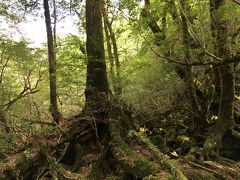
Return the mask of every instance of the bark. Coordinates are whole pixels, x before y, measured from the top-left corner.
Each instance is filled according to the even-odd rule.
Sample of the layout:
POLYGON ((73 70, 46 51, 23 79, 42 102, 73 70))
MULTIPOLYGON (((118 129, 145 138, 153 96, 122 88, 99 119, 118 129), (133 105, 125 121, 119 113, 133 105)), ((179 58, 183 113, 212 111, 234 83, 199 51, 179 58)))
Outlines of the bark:
POLYGON ((104 14, 104 23, 106 24, 110 37, 111 41, 109 42, 112 42, 113 52, 115 62, 116 74, 117 81, 115 82, 114 89, 115 94, 119 96, 120 94, 121 96, 122 91, 120 71, 120 63, 119 59, 118 50, 116 39, 115 33, 114 32, 112 28, 112 23, 110 23, 108 18, 107 11, 104 11, 103 16, 104 14))
POLYGON ((56 0, 53 0, 53 10, 54 22, 53 33, 54 45, 55 51, 57 47, 57 36, 56 38, 57 31, 56 33, 57 27, 57 13, 56 0))
POLYGON ((114 59, 112 50, 111 39, 109 33, 108 27, 107 26, 106 17, 103 13, 104 19, 104 28, 107 44, 107 48, 108 56, 110 64, 110 74, 113 78, 115 77, 114 68, 114 59))
POLYGON ((235 95, 234 80, 233 65, 226 62, 228 58, 229 54, 227 46, 228 42, 227 40, 228 34, 228 26, 225 17, 224 7, 227 1, 224 0, 210 0, 210 12, 212 24, 211 26, 212 30, 212 36, 213 36, 215 52, 217 56, 223 58, 223 64, 214 72, 216 79, 215 83, 216 87, 215 92, 216 95, 219 100, 217 103, 219 105, 218 112, 218 119, 216 123, 213 128, 213 131, 209 138, 206 141, 204 145, 205 149, 209 151, 216 150, 217 152, 221 144, 221 140, 225 132, 230 129, 234 126, 233 111, 234 93, 235 95))
POLYGON ((43 0, 44 6, 44 13, 46 26, 47 36, 48 52, 49 70, 50 91, 50 111, 52 115, 53 119, 58 124, 61 116, 60 113, 58 109, 57 101, 56 82, 56 66, 55 68, 56 62, 56 57, 53 39, 53 37, 51 25, 51 18, 50 16, 48 0, 43 0))
POLYGON ((85 96, 86 100, 85 109, 92 112, 96 111, 100 112, 104 112, 105 108, 106 108, 109 97, 109 87, 107 78, 105 58, 104 51, 103 30, 102 23, 102 14, 103 2, 99 0, 86 0, 86 23, 87 43, 86 41, 87 57, 88 61, 87 66, 87 74, 86 85, 85 96))

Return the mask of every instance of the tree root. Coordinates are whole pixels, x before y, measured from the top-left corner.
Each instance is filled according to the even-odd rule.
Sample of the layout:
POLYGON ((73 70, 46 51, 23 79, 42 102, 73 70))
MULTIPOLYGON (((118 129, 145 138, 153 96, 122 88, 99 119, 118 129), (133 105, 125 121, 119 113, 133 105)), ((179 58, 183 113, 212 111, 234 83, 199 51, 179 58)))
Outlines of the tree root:
POLYGON ((67 171, 58 163, 52 158, 49 152, 49 149, 47 144, 44 144, 41 149, 41 152, 47 159, 49 167, 48 166, 51 176, 52 174, 53 179, 59 179, 57 178, 64 179, 69 179, 74 180, 83 179, 87 179, 86 177, 79 174, 73 173, 69 172, 71 171, 67 171))
POLYGON ((240 132, 236 130, 232 129, 231 134, 232 132, 232 136, 237 140, 240 141, 240 132))
POLYGON ((222 179, 226 179, 230 177, 235 177, 240 178, 240 172, 239 174, 240 168, 234 167, 233 166, 233 165, 229 167, 229 164, 228 166, 224 166, 224 164, 222 161, 221 164, 216 162, 210 161, 205 161, 204 160, 203 165, 211 169, 213 169, 223 176, 224 178, 222 179))
POLYGON ((175 166, 173 161, 172 161, 162 153, 158 150, 158 148, 149 141, 150 140, 146 138, 141 135, 135 131, 131 131, 130 134, 130 135, 135 136, 138 141, 140 140, 142 142, 146 145, 149 150, 153 153, 154 157, 158 159, 160 163, 160 165, 164 168, 166 168, 173 177, 174 179, 179 180, 187 180, 187 178, 179 169, 176 165, 175 166))
POLYGON ((208 168, 204 166, 193 162, 185 159, 186 162, 192 166, 194 166, 194 167, 202 169, 209 172, 213 174, 218 178, 222 179, 225 177, 216 171, 212 169, 208 168))
POLYGON ((95 180, 102 179, 103 179, 103 177, 105 170, 109 167, 106 167, 106 160, 109 153, 109 148, 106 149, 106 150, 96 162, 93 166, 90 172, 88 173, 87 178, 92 179, 97 179, 95 180))
POLYGON ((150 175, 155 174, 160 170, 160 168, 156 163, 148 161, 141 156, 139 155, 131 149, 129 147, 124 141, 121 137, 119 129, 116 124, 111 118, 110 121, 110 131, 112 140, 111 149, 112 154, 119 164, 121 164, 125 171, 126 172, 131 174, 138 178, 143 178, 150 175))

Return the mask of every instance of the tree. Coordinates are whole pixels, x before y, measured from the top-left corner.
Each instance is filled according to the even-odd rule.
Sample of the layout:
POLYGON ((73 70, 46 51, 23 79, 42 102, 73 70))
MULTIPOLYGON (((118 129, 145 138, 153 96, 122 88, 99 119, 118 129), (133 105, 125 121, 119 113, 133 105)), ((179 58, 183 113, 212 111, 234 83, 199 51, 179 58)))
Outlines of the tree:
MULTIPOLYGON (((111 71, 113 71, 114 64, 111 62, 115 62, 116 74, 116 80, 115 78, 114 80, 115 76, 113 76, 114 82, 114 89, 115 95, 121 95, 122 91, 122 87, 120 78, 120 62, 119 58, 118 51, 117 43, 115 34, 112 27, 113 19, 111 22, 109 21, 108 12, 108 7, 106 7, 105 9, 104 7, 103 14, 104 24, 105 32, 107 40, 108 51, 109 53, 109 58, 113 60, 110 60, 111 66, 111 71), (113 54, 111 51, 111 45, 113 48, 113 54)), ((114 72, 113 74, 115 74, 114 72)))
POLYGON ((103 3, 98 0, 86 0, 86 26, 87 40, 86 44, 87 56, 88 61, 87 64, 87 70, 86 87, 85 94, 86 100, 85 109, 92 112, 97 113, 105 111, 106 106, 109 99, 109 87, 107 77, 104 50, 103 36, 102 17, 102 11, 103 3))
POLYGON ((56 56, 54 46, 54 42, 51 25, 51 20, 49 7, 48 0, 43 0, 44 8, 44 13, 46 26, 48 47, 48 54, 49 68, 49 72, 50 90, 50 111, 52 115, 54 121, 58 124, 60 119, 61 115, 58 109, 57 101, 56 78, 56 67, 55 69, 56 61, 56 56))
POLYGON ((205 149, 209 151, 215 150, 219 150, 221 144, 221 140, 225 132, 232 129, 234 125, 233 112, 233 105, 235 92, 233 67, 232 63, 228 63, 228 57, 230 56, 228 46, 228 34, 229 30, 228 27, 228 23, 226 19, 226 12, 225 8, 228 1, 224 0, 210 0, 210 5, 211 27, 213 40, 213 44, 215 51, 215 53, 218 57, 223 58, 223 62, 219 67, 215 67, 214 76, 215 74, 215 90, 216 98, 219 99, 218 103, 218 120, 214 126, 213 131, 210 136, 206 141, 204 145, 205 149))
MULTIPOLYGON (((49 0, 44 0, 46 26, 49 39, 48 44, 49 59, 52 58, 55 66, 56 56, 59 60, 57 67, 58 79, 55 75, 56 71, 50 71, 58 83, 58 98, 62 108, 66 113, 75 110, 77 115, 62 119, 60 126, 47 122, 43 125, 40 118, 46 119, 48 113, 41 113, 39 106, 43 109, 49 93, 47 88, 48 80, 40 84, 38 97, 30 95, 38 90, 36 88, 42 77, 46 77, 47 65, 44 56, 46 49, 29 48, 25 45, 13 51, 14 44, 9 43, 10 49, 1 42, 0 85, 5 88, 0 88, 0 123, 5 131, 10 127, 10 133, 0 133, 0 176, 4 179, 42 179, 46 178, 55 179, 181 179, 222 179, 240 177, 239 167, 234 163, 223 160, 215 162, 205 160, 207 151, 211 153, 221 142, 221 137, 231 122, 226 120, 231 118, 233 107, 234 84, 232 80, 233 74, 229 65, 236 57, 231 57, 230 50, 235 55, 234 49, 229 49, 228 42, 230 35, 225 28, 225 5, 218 8, 214 7, 211 15, 205 10, 209 4, 207 0, 196 3, 196 1, 179 0, 176 4, 174 0, 163 1, 151 0, 145 0, 145 8, 140 12, 142 6, 139 0, 106 1, 98 0, 86 0, 85 18, 83 23, 87 38, 80 38, 74 35, 70 35, 58 41, 58 50, 55 56, 54 41, 48 4, 49 0), (106 43, 111 64, 110 73, 114 74, 113 67, 114 60, 121 59, 121 82, 124 88, 120 97, 118 93, 111 93, 107 77, 103 32, 103 20, 106 37, 106 43), (219 115, 214 121, 209 108, 211 100, 207 95, 212 94, 207 92, 213 81, 213 74, 217 76, 215 83, 220 87, 214 91, 218 97, 219 115), (6 120, 1 111, 3 106, 11 110, 6 111, 6 120), (180 66, 183 73, 177 74, 176 64, 180 66), (108 10, 103 10, 104 4, 111 4, 108 10), (38 68, 40 64, 44 64, 44 73, 38 68), (210 20, 213 22, 211 35, 210 20), (27 113, 21 114, 24 109, 28 109, 27 113), (17 102, 25 96, 29 98, 17 102), (180 165, 180 170, 174 162, 180 165), (202 92, 200 97, 197 90, 202 92), (35 125, 38 121, 41 126, 35 125), (9 136, 13 137, 10 142, 9 136), (146 31, 147 27, 151 33, 146 31), (212 73, 215 68, 217 72, 212 73)), ((58 6, 58 11, 53 12, 55 18, 67 15, 59 13, 63 7, 76 11, 80 6, 80 1, 53 0, 58 6)), ((239 152, 239 143, 235 140, 234 145, 239 152)), ((20 1, 27 6, 32 0, 20 1)), ((223 0, 215 0, 211 2, 223 2, 223 0)), ((56 100, 56 83, 55 85, 55 104, 56 100)), ((81 13, 75 12, 80 18, 81 13)), ((239 47, 238 41, 235 48, 239 47)), ((234 150, 229 151, 233 154, 234 150)))

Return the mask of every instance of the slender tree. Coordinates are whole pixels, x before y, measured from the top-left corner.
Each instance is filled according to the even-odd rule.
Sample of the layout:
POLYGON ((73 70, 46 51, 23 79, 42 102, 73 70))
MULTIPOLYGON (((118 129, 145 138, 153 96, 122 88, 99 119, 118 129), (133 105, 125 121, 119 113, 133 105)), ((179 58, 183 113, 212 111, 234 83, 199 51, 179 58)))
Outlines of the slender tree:
POLYGON ((114 84, 114 89, 115 95, 121 95, 122 91, 122 87, 120 78, 120 62, 119 58, 118 51, 117 43, 115 34, 112 27, 112 22, 109 21, 108 13, 106 7, 103 12, 104 23, 106 31, 105 29, 105 31, 106 36, 107 40, 110 44, 109 45, 113 47, 113 56, 112 56, 114 59, 116 71, 116 76, 117 80, 114 84), (108 31, 108 34, 106 34, 107 33, 108 31))
POLYGON ((61 116, 60 113, 58 109, 57 101, 56 82, 56 66, 55 68, 56 62, 56 57, 54 45, 54 41, 51 24, 51 19, 50 15, 49 4, 48 0, 43 0, 44 9, 44 13, 46 26, 47 36, 48 52, 49 70, 50 91, 50 111, 52 115, 53 119, 58 124, 61 116))
POLYGON ((104 18, 104 30, 106 38, 107 46, 108 58, 110 62, 110 73, 111 77, 115 78, 114 65, 114 58, 112 50, 111 39, 109 33, 109 31, 107 26, 105 15, 104 18))

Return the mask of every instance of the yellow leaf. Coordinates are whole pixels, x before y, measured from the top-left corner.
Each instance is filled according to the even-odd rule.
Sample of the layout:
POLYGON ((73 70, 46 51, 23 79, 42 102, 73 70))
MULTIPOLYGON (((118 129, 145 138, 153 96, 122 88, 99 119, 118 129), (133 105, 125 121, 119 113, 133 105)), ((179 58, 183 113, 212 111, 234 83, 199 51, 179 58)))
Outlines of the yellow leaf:
POLYGON ((142 134, 143 133, 147 130, 145 128, 141 127, 140 126, 139 130, 142 134))
POLYGON ((240 94, 239 96, 235 95, 235 98, 238 100, 240 100, 240 94))
POLYGON ((177 155, 176 151, 172 151, 174 152, 169 153, 175 157, 178 157, 178 153, 177 155))
POLYGON ((218 116, 214 115, 212 115, 211 120, 218 120, 218 116))

